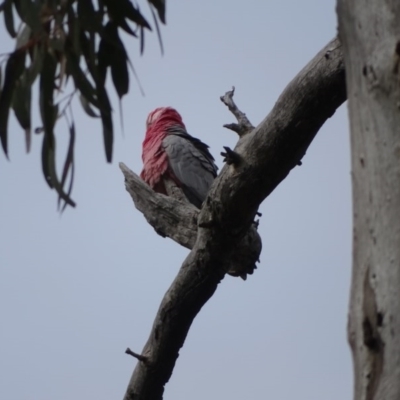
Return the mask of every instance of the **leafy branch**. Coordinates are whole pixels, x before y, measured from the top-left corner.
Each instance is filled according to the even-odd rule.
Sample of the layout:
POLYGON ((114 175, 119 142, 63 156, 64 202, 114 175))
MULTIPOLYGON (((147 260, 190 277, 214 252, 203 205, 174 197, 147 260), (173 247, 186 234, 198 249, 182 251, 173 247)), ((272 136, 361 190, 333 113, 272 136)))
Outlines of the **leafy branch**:
MULTIPOLYGON (((59 205, 63 210, 66 205, 76 206, 70 195, 73 186, 74 166, 75 128, 74 122, 68 122, 70 135, 68 148, 60 180, 56 170, 56 147, 55 128, 57 120, 65 115, 74 95, 78 93, 82 107, 90 117, 100 117, 107 163, 112 161, 114 131, 112 109, 105 83, 109 71, 115 89, 120 101, 129 91, 129 75, 128 66, 132 65, 120 36, 120 29, 139 40, 141 54, 144 49, 144 38, 145 30, 153 30, 137 5, 128 0, 35 0, 4 0, 0 7, 8 33, 16 42, 15 50, 9 54, 5 63, 0 64, 0 140, 4 153, 8 159, 8 123, 11 108, 25 133, 26 151, 30 151, 32 126, 31 118, 32 96, 32 85, 39 80, 39 107, 43 129, 42 152, 42 170, 48 186, 57 192, 59 205), (75 88, 69 97, 57 102, 56 97, 67 85, 70 77, 75 88), (60 112, 59 105, 63 100, 67 101, 60 112)), ((162 50, 162 45, 158 20, 165 24, 165 0, 148 0, 162 50)))

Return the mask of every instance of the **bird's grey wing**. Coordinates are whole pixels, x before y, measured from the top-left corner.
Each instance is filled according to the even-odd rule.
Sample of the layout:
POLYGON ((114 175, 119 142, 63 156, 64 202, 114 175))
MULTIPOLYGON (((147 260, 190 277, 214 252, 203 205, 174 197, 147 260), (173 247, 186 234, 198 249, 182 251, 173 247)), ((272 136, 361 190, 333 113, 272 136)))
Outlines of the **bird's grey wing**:
POLYGON ((209 154, 207 145, 187 134, 172 133, 163 139, 162 145, 167 154, 170 168, 176 177, 182 184, 182 189, 189 201, 199 208, 200 208, 217 173, 217 168, 210 153, 209 154))

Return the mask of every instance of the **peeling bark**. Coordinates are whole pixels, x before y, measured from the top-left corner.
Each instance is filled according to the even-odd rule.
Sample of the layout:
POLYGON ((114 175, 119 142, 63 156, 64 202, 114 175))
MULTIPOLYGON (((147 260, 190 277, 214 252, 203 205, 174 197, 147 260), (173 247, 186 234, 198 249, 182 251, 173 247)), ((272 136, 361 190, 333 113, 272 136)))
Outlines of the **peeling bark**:
POLYGON ((145 360, 137 363, 125 395, 125 400, 161 400, 165 386, 171 375, 177 358, 191 324, 199 311, 212 295, 228 270, 236 249, 251 227, 260 204, 300 161, 320 128, 346 99, 344 70, 340 42, 333 40, 303 69, 287 87, 268 116, 250 133, 238 130, 242 136, 234 150, 241 160, 225 166, 211 187, 210 192, 198 216, 197 236, 192 249, 171 286, 165 295, 157 314, 148 340, 140 356, 145 360))
POLYGON ((353 222, 354 226, 353 249, 353 265, 348 334, 353 356, 356 400, 400 400, 400 134, 400 2, 396 0, 338 0, 339 31, 344 49, 350 118, 353 190, 353 222))

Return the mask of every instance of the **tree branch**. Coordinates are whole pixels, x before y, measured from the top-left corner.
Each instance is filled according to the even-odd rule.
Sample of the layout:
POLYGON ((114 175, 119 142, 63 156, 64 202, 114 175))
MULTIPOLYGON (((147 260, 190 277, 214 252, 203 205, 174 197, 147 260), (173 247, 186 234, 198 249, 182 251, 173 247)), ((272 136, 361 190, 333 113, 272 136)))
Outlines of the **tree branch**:
POLYGON ((189 249, 193 249, 197 234, 197 221, 199 210, 189 203, 184 203, 172 197, 168 197, 164 195, 155 192, 137 175, 127 167, 124 163, 120 163, 119 166, 125 177, 125 185, 134 202, 136 208, 143 213, 147 221, 155 230, 161 236, 170 238, 179 244, 189 249))
POLYGON ((232 87, 232 90, 225 93, 225 95, 220 97, 220 99, 228 108, 231 112, 236 118, 239 124, 234 123, 222 125, 226 128, 234 131, 241 137, 250 132, 255 128, 248 119, 245 113, 242 112, 236 105, 233 99, 234 94, 235 90, 235 87, 232 87))
POLYGON ((146 357, 143 356, 139 354, 134 352, 128 347, 125 351, 126 354, 130 355, 135 358, 142 362, 146 362, 147 361, 146 357))
MULTIPOLYGON (((186 201, 181 201, 175 198, 154 192, 140 177, 133 172, 124 164, 120 163, 120 168, 125 177, 125 185, 133 200, 137 209, 142 212, 148 222, 160 236, 170 238, 179 244, 191 250, 195 243, 197 235, 197 223, 199 210, 191 204, 186 201)), ((257 233, 256 226, 252 226, 240 241, 231 258, 225 261, 229 266, 228 273, 233 276, 241 276, 245 281, 247 274, 252 274, 256 267, 255 264, 258 260, 261 252, 261 239, 257 233)), ((171 186, 167 191, 171 191, 177 188, 171 186)), ((179 193, 173 193, 180 198, 179 193)))
POLYGON ((261 124, 250 133, 241 138, 234 150, 241 158, 240 165, 225 165, 220 174, 213 183, 208 198, 198 216, 198 232, 195 244, 171 286, 165 295, 154 322, 150 336, 142 352, 147 361, 138 363, 134 371, 125 396, 125 400, 162 400, 164 386, 171 376, 178 354, 193 320, 202 307, 213 294, 229 267, 229 260, 238 244, 251 225, 260 204, 276 187, 300 161, 317 132, 324 123, 346 99, 344 67, 341 48, 338 40, 333 40, 303 69, 287 87, 278 100, 274 108, 261 124))

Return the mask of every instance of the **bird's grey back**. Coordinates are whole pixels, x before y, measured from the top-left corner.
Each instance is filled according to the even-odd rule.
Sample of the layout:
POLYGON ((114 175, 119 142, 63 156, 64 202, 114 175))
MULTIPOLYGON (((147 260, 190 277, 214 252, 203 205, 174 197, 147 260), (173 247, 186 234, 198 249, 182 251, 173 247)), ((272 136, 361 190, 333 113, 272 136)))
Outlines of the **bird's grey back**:
POLYGON ((169 133, 162 141, 162 145, 168 155, 169 165, 177 179, 181 182, 183 191, 190 202, 199 208, 206 197, 210 187, 217 174, 218 169, 214 162, 214 159, 210 153, 206 144, 188 134, 182 127, 173 127, 168 129, 169 133))

